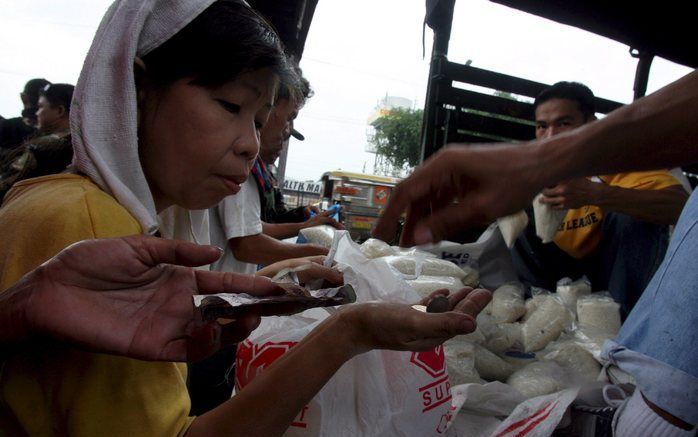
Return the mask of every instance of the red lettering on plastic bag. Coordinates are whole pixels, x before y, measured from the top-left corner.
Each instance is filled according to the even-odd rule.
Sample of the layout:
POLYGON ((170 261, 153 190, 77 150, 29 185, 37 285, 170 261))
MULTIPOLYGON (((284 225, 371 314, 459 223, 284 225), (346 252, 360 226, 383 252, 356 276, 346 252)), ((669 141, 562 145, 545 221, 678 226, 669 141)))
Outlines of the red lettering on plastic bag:
POLYGON ((236 357, 235 382, 236 390, 240 390, 247 385, 266 368, 288 351, 291 347, 295 346, 298 342, 268 342, 260 345, 254 344, 247 340, 238 345, 236 357))
POLYGON ((422 402, 423 413, 431 410, 451 400, 450 382, 446 371, 444 350, 442 344, 434 349, 429 351, 412 353, 410 360, 411 363, 422 369, 430 376, 436 380, 418 389, 422 402))

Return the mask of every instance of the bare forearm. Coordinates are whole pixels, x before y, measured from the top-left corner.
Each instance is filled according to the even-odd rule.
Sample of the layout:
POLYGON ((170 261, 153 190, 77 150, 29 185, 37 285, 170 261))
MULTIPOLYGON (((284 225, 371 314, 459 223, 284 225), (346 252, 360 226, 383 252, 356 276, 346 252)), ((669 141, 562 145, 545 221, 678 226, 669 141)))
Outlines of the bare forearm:
POLYGON ((340 327, 341 322, 339 317, 330 317, 302 341, 294 347, 231 399, 219 407, 196 419, 186 435, 191 436, 205 435, 210 436, 273 436, 283 434, 295 417, 346 361, 352 357, 351 337, 350 330, 340 327))
POLYGON ((237 260, 244 262, 266 265, 286 259, 293 258, 298 258, 307 256, 326 255, 329 251, 325 248, 320 246, 308 244, 291 244, 283 242, 264 234, 257 234, 257 235, 233 239, 230 240, 231 247, 234 255, 237 260))
POLYGON ((629 189, 612 186, 605 186, 601 195, 595 204, 603 209, 623 213, 647 222, 672 225, 676 223, 685 203, 688 198, 687 193, 680 186, 670 187, 660 190, 643 190, 629 189))
POLYGON ((574 131, 556 136, 534 145, 530 151, 538 156, 538 171, 543 173, 541 178, 542 186, 549 186, 568 178, 635 170, 643 170, 674 167, 698 161, 698 72, 694 72, 650 95, 613 112, 603 119, 586 125, 574 131))
POLYGON ((274 238, 279 239, 291 238, 298 235, 298 233, 302 228, 302 223, 267 223, 263 222, 263 233, 274 238))

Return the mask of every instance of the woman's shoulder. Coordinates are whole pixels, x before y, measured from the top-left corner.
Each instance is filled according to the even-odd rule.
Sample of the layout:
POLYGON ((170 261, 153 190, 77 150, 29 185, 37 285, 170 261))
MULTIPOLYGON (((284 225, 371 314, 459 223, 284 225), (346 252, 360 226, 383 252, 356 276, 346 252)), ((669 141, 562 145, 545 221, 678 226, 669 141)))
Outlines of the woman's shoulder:
POLYGON ((103 238, 140 233, 140 227, 134 217, 110 195, 104 191, 89 178, 81 175, 63 173, 28 179, 15 184, 5 197, 0 213, 0 220, 6 214, 37 226, 37 222, 45 224, 46 220, 60 223, 59 226, 64 229, 69 223, 75 225, 84 225, 86 233, 90 235, 84 238, 103 238))

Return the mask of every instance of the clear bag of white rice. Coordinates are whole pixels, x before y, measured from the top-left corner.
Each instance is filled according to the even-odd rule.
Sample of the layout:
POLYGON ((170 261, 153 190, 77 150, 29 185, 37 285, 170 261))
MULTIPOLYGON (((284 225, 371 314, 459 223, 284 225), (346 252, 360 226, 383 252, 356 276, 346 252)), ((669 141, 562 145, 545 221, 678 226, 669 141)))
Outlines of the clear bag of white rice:
POLYGON ((422 275, 415 279, 406 281, 421 297, 425 297, 434 291, 441 289, 447 289, 451 292, 457 291, 463 288, 463 284, 458 278, 443 276, 428 276, 422 275))
POLYGON ((608 293, 602 292, 598 293, 594 293, 588 296, 581 297, 577 302, 577 312, 578 322, 581 327, 590 327, 613 335, 617 334, 621 326, 620 311, 619 313, 620 305, 613 300, 608 293))
POLYGON ((509 283, 503 285, 495 290, 492 297, 492 305, 491 312, 493 317, 500 323, 511 323, 521 318, 526 313, 526 309, 524 299, 524 289, 522 284, 516 283, 509 283))
POLYGON ((538 361, 527 365, 516 371, 507 379, 506 383, 514 388, 527 398, 531 398, 557 392, 567 388, 571 386, 571 381, 569 375, 565 369, 556 363, 551 361, 538 361))
POLYGON ((571 370, 586 380, 595 381, 597 378, 601 369, 599 362, 594 358, 592 354, 580 346, 572 339, 567 339, 561 341, 551 342, 542 353, 542 359, 549 361, 553 361, 565 368, 571 370))
POLYGON ((480 281, 480 276, 478 271, 472 266, 465 265, 461 267, 465 274, 463 278, 462 277, 462 282, 465 286, 469 286, 475 288, 479 285, 480 281))
POLYGON ((335 228, 331 226, 327 225, 321 225, 302 229, 299 233, 308 243, 315 244, 328 248, 331 248, 335 232, 335 228))
POLYGON ((499 356, 480 345, 476 344, 474 345, 474 360, 475 368, 480 377, 488 381, 498 380, 504 382, 515 370, 513 366, 505 361, 499 356))
POLYGON ((395 249, 391 246, 382 240, 373 238, 369 238, 360 245, 360 250, 367 258, 372 259, 387 256, 395 255, 396 253, 395 249))
POLYGON ((522 319, 522 321, 528 320, 535 310, 544 300, 553 296, 551 292, 547 290, 540 288, 535 287, 531 287, 531 291, 532 297, 525 300, 526 312, 522 319))
POLYGON ((461 336, 457 336, 444 343, 444 352, 450 380, 452 386, 469 383, 480 383, 480 377, 475 368, 474 347, 473 343, 461 336))
POLYGON ((536 234, 544 243, 548 243, 552 242, 557 232, 559 227, 567 214, 567 210, 554 210, 551 205, 542 203, 539 201, 543 194, 539 194, 533 201, 533 206, 536 234))
POLYGON ((394 269, 407 276, 421 275, 428 276, 447 276, 461 279, 466 276, 466 272, 453 263, 449 261, 436 258, 424 258, 417 256, 389 256, 384 259, 394 269))
POLYGON ((576 316, 577 302, 580 297, 590 295, 592 291, 591 282, 584 276, 576 281, 572 281, 571 278, 564 278, 558 281, 556 289, 557 294, 568 309, 570 309, 576 316))
POLYGON ((525 351, 530 352, 540 350, 544 348, 552 341, 556 340, 564 330, 572 326, 574 318, 570 311, 563 305, 560 299, 554 296, 550 296, 542 301, 532 314, 523 324, 522 335, 525 351))

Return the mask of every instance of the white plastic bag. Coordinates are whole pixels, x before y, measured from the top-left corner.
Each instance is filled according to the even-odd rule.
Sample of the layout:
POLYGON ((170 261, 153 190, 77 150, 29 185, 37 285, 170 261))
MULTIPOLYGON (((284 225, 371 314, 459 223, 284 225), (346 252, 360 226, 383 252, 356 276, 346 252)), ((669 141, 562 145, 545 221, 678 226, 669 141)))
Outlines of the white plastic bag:
MULTIPOLYGON (((443 346, 429 351, 416 353, 377 350, 362 354, 345 363, 299 414, 286 432, 285 436, 323 436, 404 435, 437 436, 446 431, 451 415, 451 394, 443 346)), ((314 309, 289 317, 264 317, 259 327, 239 346, 236 364, 236 386, 239 390, 304 337, 329 314, 323 309, 314 309)), ((354 287, 359 302, 372 300, 413 303, 419 300, 419 296, 380 259, 368 260, 342 230, 343 235, 337 239, 336 261, 345 267, 345 281, 354 287)))
POLYGON ((521 234, 528 224, 529 219, 525 211, 520 211, 514 214, 497 219, 500 231, 508 248, 512 248, 519 235, 521 234))
POLYGON ((544 243, 548 243, 552 242, 557 232, 567 213, 567 210, 555 210, 548 204, 544 204, 539 201, 543 194, 540 194, 533 199, 533 208, 536 234, 544 243))
POLYGON ((514 411, 507 417, 491 435, 491 437, 512 437, 516 436, 525 437, 550 437, 561 421, 568 407, 576 397, 579 389, 568 389, 553 394, 532 398, 518 405, 514 411))

